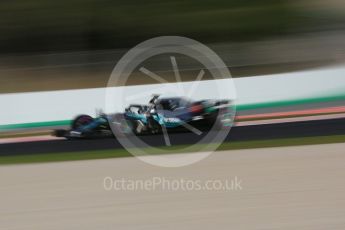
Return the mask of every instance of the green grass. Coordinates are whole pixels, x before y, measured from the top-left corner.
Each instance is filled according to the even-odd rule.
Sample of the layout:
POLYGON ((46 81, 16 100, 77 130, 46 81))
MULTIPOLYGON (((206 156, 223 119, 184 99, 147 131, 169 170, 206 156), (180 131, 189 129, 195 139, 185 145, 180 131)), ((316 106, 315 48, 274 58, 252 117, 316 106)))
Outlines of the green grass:
MULTIPOLYGON (((132 155, 127 151, 123 149, 117 150, 90 151, 82 152, 77 152, 55 153, 31 155, 26 155, 6 156, 0 157, 0 165, 13 164, 33 163, 54 162, 69 161, 82 160, 101 159, 125 157, 131 157, 132 155)), ((219 151, 226 150, 236 150, 245 149, 264 148, 275 147, 294 146, 309 145, 320 144, 337 143, 341 143, 345 142, 345 135, 336 135, 332 136, 321 136, 315 137, 293 138, 289 138, 270 140, 243 141, 229 142, 224 143, 219 146, 217 150, 219 151)), ((169 154, 173 152, 178 153, 180 149, 187 146, 175 146, 177 147, 163 148, 161 150, 169 150, 169 154)), ((204 147, 199 145, 194 149, 189 150, 193 152, 204 147)), ((160 154, 160 151, 154 151, 154 154, 160 154)))
POLYGON ((216 1, 208 0, 192 0, 188 1, 174 0, 157 1, 153 0, 140 1, 117 0, 113 1, 97 0, 70 0, 52 1, 32 0, 28 1, 18 0, 0 1, 0 8, 2 12, 0 16, 0 28, 1 34, 0 41, 0 52, 16 52, 65 51, 98 49, 121 48, 131 47, 149 38, 165 35, 180 35, 194 38, 202 41, 217 42, 232 40, 253 40, 257 38, 261 39, 269 36, 292 32, 291 28, 302 28, 304 24, 296 23, 299 13, 292 4, 279 0, 253 0, 249 1, 221 0, 216 1))

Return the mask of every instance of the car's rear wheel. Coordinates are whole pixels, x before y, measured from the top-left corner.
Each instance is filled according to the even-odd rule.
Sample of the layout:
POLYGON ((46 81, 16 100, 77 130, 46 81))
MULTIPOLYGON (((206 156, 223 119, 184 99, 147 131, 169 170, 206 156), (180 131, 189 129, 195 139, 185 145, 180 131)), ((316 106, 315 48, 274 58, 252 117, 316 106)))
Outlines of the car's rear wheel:
POLYGON ((87 115, 81 115, 77 117, 73 120, 72 125, 72 129, 75 130, 76 130, 93 122, 94 119, 91 116, 87 115))

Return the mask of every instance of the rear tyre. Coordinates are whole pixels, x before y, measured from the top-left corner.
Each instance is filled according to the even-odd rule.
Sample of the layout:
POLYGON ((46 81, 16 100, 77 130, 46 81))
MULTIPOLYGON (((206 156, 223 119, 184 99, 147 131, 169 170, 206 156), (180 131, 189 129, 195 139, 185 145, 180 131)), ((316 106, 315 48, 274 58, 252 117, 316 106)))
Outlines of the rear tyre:
POLYGON ((77 117, 73 120, 72 125, 72 130, 76 130, 93 122, 94 119, 90 116, 88 115, 81 115, 77 117))

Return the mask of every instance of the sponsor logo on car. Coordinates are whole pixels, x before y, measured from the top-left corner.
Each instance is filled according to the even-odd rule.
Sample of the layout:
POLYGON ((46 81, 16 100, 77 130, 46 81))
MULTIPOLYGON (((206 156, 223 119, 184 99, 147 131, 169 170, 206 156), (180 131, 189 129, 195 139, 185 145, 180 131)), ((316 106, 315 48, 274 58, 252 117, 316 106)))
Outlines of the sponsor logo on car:
POLYGON ((171 123, 178 123, 182 121, 178 118, 164 118, 164 122, 171 123))

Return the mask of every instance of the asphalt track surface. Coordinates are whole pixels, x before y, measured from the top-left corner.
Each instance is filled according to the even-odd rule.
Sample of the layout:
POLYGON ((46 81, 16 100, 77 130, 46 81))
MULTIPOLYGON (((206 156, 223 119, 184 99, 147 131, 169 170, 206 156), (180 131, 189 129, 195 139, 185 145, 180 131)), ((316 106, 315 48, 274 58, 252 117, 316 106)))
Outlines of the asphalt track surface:
POLYGON ((135 157, 69 162, 0 166, 0 204, 0 229, 35 230, 41 229, 60 230, 75 230, 116 229, 127 230, 131 229, 154 230, 168 229, 193 230, 213 229, 260 230, 264 229, 287 230, 345 230, 345 185, 344 180, 345 144, 326 144, 323 145, 227 151, 216 152, 207 158, 195 164, 177 168, 165 168, 148 165, 135 157), (125 185, 116 190, 106 191, 103 186, 104 177, 110 177, 114 180, 151 181, 155 178, 163 178, 170 183, 176 180, 201 181, 201 186, 208 180, 230 181, 237 177, 242 189, 224 190, 198 190, 189 185, 189 191, 175 185, 173 189, 168 189, 168 185, 158 184, 154 189, 150 187, 134 191, 125 185))
MULTIPOLYGON (((345 118, 340 118, 336 119, 318 120, 291 122, 272 124, 241 126, 234 126, 225 141, 238 141, 261 140, 281 138, 318 136, 329 135, 336 135, 345 134, 345 118)), ((0 144, 0 156, 13 155, 18 155, 35 154, 82 151, 104 150, 113 149, 120 149, 124 147, 114 138, 107 138, 105 139, 83 140, 76 140, 70 141, 64 140, 60 140, 33 142, 17 143, 0 144)), ((172 145, 191 144, 196 143, 201 137, 191 133, 174 133, 169 135, 172 145)), ((160 135, 142 136, 141 138, 145 142, 153 146, 164 146, 164 138, 160 135)))

